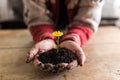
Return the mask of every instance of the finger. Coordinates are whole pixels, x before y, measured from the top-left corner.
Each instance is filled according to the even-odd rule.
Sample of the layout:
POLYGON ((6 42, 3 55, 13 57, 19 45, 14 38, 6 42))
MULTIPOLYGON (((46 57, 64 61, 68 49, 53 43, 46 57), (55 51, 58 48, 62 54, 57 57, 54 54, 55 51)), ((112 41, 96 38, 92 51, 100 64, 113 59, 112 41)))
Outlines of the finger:
POLYGON ((67 67, 65 67, 69 70, 72 69, 78 65, 78 64, 77 60, 73 60, 70 64, 69 63, 67 67))
POLYGON ((82 62, 81 66, 83 66, 86 60, 86 56, 84 55, 82 55, 82 59, 81 64, 82 62))
POLYGON ((30 53, 28 51, 26 58, 26 63, 30 63, 31 61, 29 58, 30 54, 29 56, 30 53))
POLYGON ((78 62, 80 66, 83 66, 86 60, 86 57, 83 51, 78 51, 77 54, 78 58, 78 62))
POLYGON ((64 70, 65 70, 68 65, 68 63, 61 63, 57 65, 58 67, 58 72, 60 72, 64 70))
POLYGON ((45 64, 44 65, 43 70, 46 71, 51 72, 53 69, 54 65, 49 63, 45 64))
POLYGON ((40 62, 36 57, 33 62, 33 63, 36 68, 39 64, 39 66, 43 63, 41 62, 40 62))
POLYGON ((28 53, 26 62, 30 62, 34 59, 36 54, 38 53, 39 49, 38 47, 33 47, 28 53))

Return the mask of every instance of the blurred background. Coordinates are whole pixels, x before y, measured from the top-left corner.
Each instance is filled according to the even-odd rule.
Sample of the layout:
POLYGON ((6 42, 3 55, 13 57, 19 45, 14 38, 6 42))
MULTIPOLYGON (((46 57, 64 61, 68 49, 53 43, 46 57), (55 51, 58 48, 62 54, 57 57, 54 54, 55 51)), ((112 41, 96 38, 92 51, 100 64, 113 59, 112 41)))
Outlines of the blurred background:
MULTIPOLYGON (((22 28, 26 28, 26 26, 23 21, 23 15, 22 17, 23 13, 23 7, 22 0, 0 0, 0 29, 10 29, 8 28, 12 29, 11 28, 13 29, 20 28, 18 29, 22 28)), ((105 0, 105 3, 103 9, 102 15, 102 19, 100 25, 102 26, 111 25, 116 26, 120 26, 120 14, 119 16, 120 12, 120 0, 105 0)))
POLYGON ((0 0, 0 29, 15 29, 20 28, 18 29, 22 28, 26 28, 26 25, 24 24, 23 17, 23 7, 22 0, 0 0))

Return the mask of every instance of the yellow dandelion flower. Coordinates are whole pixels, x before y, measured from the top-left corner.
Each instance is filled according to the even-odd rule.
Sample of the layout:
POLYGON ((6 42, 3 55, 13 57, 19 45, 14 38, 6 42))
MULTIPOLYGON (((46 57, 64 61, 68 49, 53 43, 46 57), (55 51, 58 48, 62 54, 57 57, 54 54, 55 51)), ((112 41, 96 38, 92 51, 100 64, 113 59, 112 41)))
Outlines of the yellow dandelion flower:
POLYGON ((51 34, 56 37, 58 38, 56 39, 57 45, 57 52, 59 52, 59 44, 60 36, 64 35, 63 34, 63 32, 59 31, 55 31, 51 34))
POLYGON ((59 31, 55 31, 51 34, 54 36, 59 37, 63 35, 63 32, 59 31))

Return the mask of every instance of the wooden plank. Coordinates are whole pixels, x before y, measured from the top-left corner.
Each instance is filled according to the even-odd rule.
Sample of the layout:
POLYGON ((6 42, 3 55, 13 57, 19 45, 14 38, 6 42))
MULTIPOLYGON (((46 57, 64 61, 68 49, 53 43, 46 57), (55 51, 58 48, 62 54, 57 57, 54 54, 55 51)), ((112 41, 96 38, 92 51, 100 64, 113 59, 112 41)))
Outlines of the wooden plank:
POLYGON ((93 35, 89 41, 88 40, 87 44, 110 44, 108 43, 113 44, 111 43, 115 44, 114 43, 118 44, 119 43, 120 45, 120 28, 118 27, 112 26, 108 26, 106 27, 99 27, 98 32, 97 32, 94 34, 93 35))
MULTIPOLYGON (((22 47, 31 47, 33 43, 32 37, 29 32, 28 30, 0 30, 0 48, 7 48, 22 47)), ((120 32, 119 28, 115 27, 100 27, 98 30, 98 32, 94 34, 90 40, 89 40, 85 46, 87 45, 94 44, 107 44, 112 43, 110 44, 115 43, 117 44, 120 43, 120 32)))
POLYGON ((108 44, 104 44, 106 45, 98 45, 88 46, 84 47, 84 50, 87 56, 87 60, 84 66, 82 67, 77 67, 72 70, 64 72, 57 74, 53 74, 42 72, 35 68, 32 63, 28 64, 25 63, 26 55, 26 54, 29 49, 30 48, 20 49, 16 48, 12 49, 0 49, 0 80, 119 80, 120 78, 120 63, 119 65, 120 57, 120 46, 116 44, 112 44, 111 46, 108 44))
POLYGON ((0 48, 14 48, 19 47, 17 48, 27 47, 31 47, 31 46, 33 43, 32 38, 28 30, 0 30, 0 48))
POLYGON ((25 63, 26 55, 33 43, 31 36, 28 30, 0 30, 0 80, 119 80, 120 78, 120 45, 120 32, 118 28, 114 27, 100 27, 100 28, 96 34, 91 39, 83 48, 86 54, 87 58, 87 60, 84 66, 82 67, 77 67, 72 70, 65 72, 57 74, 53 74, 41 72, 32 65, 34 64, 27 64, 25 63))

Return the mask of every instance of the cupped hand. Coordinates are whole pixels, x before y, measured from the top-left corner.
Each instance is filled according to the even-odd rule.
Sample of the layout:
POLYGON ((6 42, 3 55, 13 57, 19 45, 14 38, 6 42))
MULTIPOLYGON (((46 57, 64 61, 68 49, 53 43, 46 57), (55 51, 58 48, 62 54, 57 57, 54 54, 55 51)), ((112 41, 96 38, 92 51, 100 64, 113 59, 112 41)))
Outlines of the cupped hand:
MULTIPOLYGON (((51 39, 45 39, 37 43, 32 47, 28 53, 26 62, 29 62, 35 59, 35 57, 39 55, 44 52, 56 47, 55 41, 51 39)), ((35 63, 35 65, 36 65, 36 64, 35 63)))
POLYGON ((55 65, 50 63, 46 63, 44 64, 38 60, 38 59, 37 57, 34 61, 34 65, 40 70, 50 72, 56 73, 61 72, 67 70, 69 70, 77 66, 78 65, 77 60, 73 60, 70 64, 66 63, 60 63, 55 65))
MULTIPOLYGON (((62 47, 66 48, 70 50, 76 55, 78 59, 76 60, 78 60, 78 64, 81 66, 83 66, 86 60, 86 58, 85 53, 84 53, 82 48, 79 46, 81 45, 76 42, 71 40, 66 40, 62 42, 61 41, 60 47, 62 47)), ((71 64, 68 64, 69 68, 70 68, 75 65, 73 63, 69 63, 71 64)))

